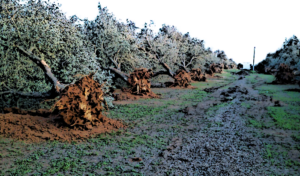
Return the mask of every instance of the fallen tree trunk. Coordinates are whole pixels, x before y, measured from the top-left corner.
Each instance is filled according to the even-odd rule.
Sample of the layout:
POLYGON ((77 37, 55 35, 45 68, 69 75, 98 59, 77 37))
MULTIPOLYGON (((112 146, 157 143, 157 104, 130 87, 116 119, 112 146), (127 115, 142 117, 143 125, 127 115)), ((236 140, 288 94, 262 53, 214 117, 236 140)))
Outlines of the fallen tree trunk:
MULTIPOLYGON (((27 50, 20 46, 16 45, 13 46, 29 57, 36 65, 42 69, 47 77, 48 78, 50 79, 53 85, 52 89, 50 91, 46 92, 22 92, 15 90, 10 90, 2 92, 0 92, 0 95, 5 94, 16 94, 20 96, 26 97, 39 98, 53 98, 59 95, 62 90, 68 85, 60 83, 57 78, 56 78, 52 72, 50 67, 49 66, 44 60, 39 57, 35 55, 31 52, 32 49, 27 50)), ((8 46, 5 42, 0 40, 0 44, 6 46, 8 46)))

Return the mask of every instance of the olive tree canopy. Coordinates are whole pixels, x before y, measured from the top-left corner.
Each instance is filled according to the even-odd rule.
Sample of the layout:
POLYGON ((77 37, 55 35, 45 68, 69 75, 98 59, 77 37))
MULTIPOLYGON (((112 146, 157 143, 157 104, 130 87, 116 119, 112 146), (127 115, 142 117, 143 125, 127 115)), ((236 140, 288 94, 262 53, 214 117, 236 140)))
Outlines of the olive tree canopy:
POLYGON ((24 4, 20 4, 20 0, 7 0, 1 1, 0 10, 0 28, 1 32, 0 41, 0 75, 1 79, 0 86, 0 95, 12 94, 24 97, 45 98, 52 98, 58 95, 60 91, 68 85, 76 80, 75 75, 86 75, 92 72, 97 72, 93 77, 100 83, 105 82, 109 85, 111 82, 111 77, 108 73, 101 70, 99 66, 99 58, 96 57, 93 46, 88 40, 85 40, 85 36, 82 32, 83 28, 75 24, 72 20, 68 20, 60 10, 58 5, 54 3, 51 4, 44 1, 38 1, 30 0, 24 4))

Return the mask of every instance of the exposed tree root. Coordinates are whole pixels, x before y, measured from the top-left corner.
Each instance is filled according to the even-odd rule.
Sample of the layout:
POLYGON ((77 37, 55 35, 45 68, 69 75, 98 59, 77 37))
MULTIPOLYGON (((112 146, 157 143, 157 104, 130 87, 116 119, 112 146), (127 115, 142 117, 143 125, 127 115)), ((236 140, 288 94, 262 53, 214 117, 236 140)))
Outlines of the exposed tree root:
POLYGON ((202 75, 202 72, 200 68, 196 69, 192 69, 189 74, 190 74, 192 80, 195 81, 206 81, 206 77, 205 77, 203 73, 202 75))
POLYGON ((71 126, 78 125, 84 126, 87 128, 92 128, 92 126, 97 126, 103 119, 101 112, 103 108, 102 104, 105 103, 103 96, 103 92, 99 83, 93 80, 93 73, 88 76, 84 77, 78 81, 73 84, 66 87, 62 92, 58 101, 54 106, 59 112, 60 116, 62 116, 65 123, 71 126))
POLYGON ((294 83, 294 74, 292 69, 287 65, 283 63, 281 63, 278 69, 278 71, 275 76, 276 78, 276 80, 272 83, 283 84, 294 83))
POLYGON ((152 71, 145 68, 141 68, 139 69, 135 69, 135 71, 129 75, 128 82, 130 86, 130 88, 122 88, 122 92, 118 94, 114 94, 115 101, 116 100, 125 100, 132 99, 134 100, 140 98, 159 98, 159 96, 152 92, 151 89, 151 84, 149 80, 153 75, 153 73, 152 71))

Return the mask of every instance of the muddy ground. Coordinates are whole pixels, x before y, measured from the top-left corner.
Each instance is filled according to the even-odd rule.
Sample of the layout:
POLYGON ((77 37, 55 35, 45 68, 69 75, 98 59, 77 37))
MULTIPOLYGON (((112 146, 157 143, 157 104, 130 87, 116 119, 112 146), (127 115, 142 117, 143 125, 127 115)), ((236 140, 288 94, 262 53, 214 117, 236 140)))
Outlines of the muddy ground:
MULTIPOLYGON (((229 72, 234 72, 238 70, 229 70, 210 78, 205 82, 196 82, 191 84, 198 89, 155 88, 151 90, 157 94, 161 94, 161 99, 143 99, 114 102, 115 108, 103 113, 109 118, 122 121, 127 127, 92 136, 86 140, 82 141, 74 140, 72 143, 46 139, 34 142, 28 141, 25 137, 21 139, 12 138, 2 132, 0 140, 0 175, 177 175, 299 175, 300 171, 300 94, 298 85, 273 85, 268 83, 273 82, 274 76, 252 73, 245 75, 233 75, 229 72)), ((12 114, 0 114, 2 120, 8 116, 17 116, 12 114)), ((41 119, 41 123, 47 120, 41 119)), ((44 118, 36 116, 35 118, 44 118)))

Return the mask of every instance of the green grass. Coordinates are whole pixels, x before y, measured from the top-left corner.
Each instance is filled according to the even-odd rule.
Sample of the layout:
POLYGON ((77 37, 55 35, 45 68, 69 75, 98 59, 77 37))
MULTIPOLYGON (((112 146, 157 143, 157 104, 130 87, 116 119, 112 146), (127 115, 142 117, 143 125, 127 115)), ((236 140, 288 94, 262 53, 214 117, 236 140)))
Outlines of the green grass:
POLYGON ((195 101, 199 102, 203 100, 203 98, 207 96, 208 93, 204 91, 200 90, 193 90, 188 93, 187 94, 183 94, 179 99, 189 101, 195 101))
POLYGON ((281 163, 280 158, 283 159, 285 159, 284 161, 284 165, 286 169, 293 167, 297 170, 297 169, 300 165, 300 162, 289 159, 286 159, 287 157, 288 153, 288 149, 287 149, 280 147, 280 146, 276 145, 265 144, 264 158, 269 159, 271 163, 271 165, 278 166, 282 166, 283 163, 281 163), (284 151, 280 151, 279 152, 279 147, 281 148, 280 149, 284 151))
POLYGON ((191 85, 197 88, 202 90, 206 88, 217 87, 218 87, 228 84, 226 81, 213 81, 209 80, 206 82, 197 82, 191 83, 191 85))
MULTIPOLYGON (((292 137, 295 141, 300 142, 300 133, 296 134, 293 134, 292 137)), ((298 149, 299 151, 300 149, 300 148, 298 149)))
POLYGON ((238 69, 228 69, 226 70, 222 71, 224 72, 235 73, 241 71, 238 69))
POLYGON ((300 102, 300 92, 286 91, 285 90, 298 88, 298 85, 263 85, 256 87, 260 94, 264 94, 268 96, 272 96, 273 98, 273 99, 282 101, 287 102, 300 102))
POLYGON ((289 89, 293 89, 297 88, 297 85, 264 85, 266 84, 256 87, 260 94, 263 94, 269 96, 273 98, 273 100, 279 100, 281 103, 286 105, 279 107, 275 107, 271 106, 267 108, 268 112, 268 114, 274 121, 274 125, 275 125, 279 128, 287 129, 292 130, 299 130, 300 128, 300 92, 286 91, 285 90, 289 89))
POLYGON ((268 113, 274 120, 277 127, 290 130, 299 130, 300 128, 300 108, 298 107, 267 107, 268 113))
POLYGON ((266 83, 270 83, 275 80, 275 77, 273 75, 269 75, 254 73, 249 74, 251 75, 245 76, 247 81, 247 83, 255 84, 259 81, 257 80, 260 79, 264 81, 266 83))
POLYGON ((125 105, 116 105, 114 110, 113 111, 109 111, 108 117, 114 119, 121 119, 128 123, 145 117, 149 115, 156 115, 161 113, 161 111, 165 109, 168 105, 159 106, 155 106, 149 107, 148 105, 136 104, 127 104, 125 105))
MULTIPOLYGON (((276 100, 280 101, 281 106, 277 107, 273 105, 267 107, 266 112, 261 120, 258 120, 252 117, 248 118, 248 125, 259 129, 263 129, 267 128, 273 130, 281 129, 288 130, 300 130, 300 92, 286 91, 288 89, 295 89, 299 88, 298 85, 281 85, 263 84, 254 88, 259 91, 259 94, 268 96, 272 98, 274 103, 276 100)), ((299 169, 300 164, 298 161, 294 161, 290 159, 287 155, 288 151, 292 149, 291 147, 287 149, 286 144, 282 143, 283 144, 265 145, 264 155, 271 163, 271 165, 279 167, 283 167, 287 169, 292 168, 295 170, 299 169)), ((263 80, 266 83, 271 83, 275 78, 271 75, 266 75, 254 73, 247 76, 247 83, 251 83, 253 84, 263 80)), ((291 136, 295 142, 299 142, 300 138, 299 133, 293 133, 291 136)), ((300 150, 300 147, 296 146, 297 150, 300 150)), ((241 106, 247 107, 246 103, 241 106)))
POLYGON ((248 125, 253 127, 260 128, 260 129, 264 127, 265 126, 264 123, 255 119, 248 119, 248 125))
POLYGON ((235 72, 239 70, 225 70, 220 74, 216 73, 215 76, 220 76, 223 78, 211 78, 206 80, 208 81, 204 82, 197 82, 191 83, 191 85, 197 88, 202 90, 206 88, 219 87, 224 86, 230 83, 237 78, 235 77, 237 76, 232 75, 231 72, 235 72))

